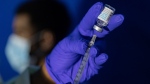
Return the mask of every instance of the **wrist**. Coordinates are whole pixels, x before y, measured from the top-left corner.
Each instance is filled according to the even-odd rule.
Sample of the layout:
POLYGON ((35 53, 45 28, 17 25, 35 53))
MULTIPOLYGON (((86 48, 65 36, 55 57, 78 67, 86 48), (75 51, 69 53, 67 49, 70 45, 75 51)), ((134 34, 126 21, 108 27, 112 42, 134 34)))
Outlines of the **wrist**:
POLYGON ((46 65, 45 63, 42 67, 42 71, 43 75, 47 81, 51 82, 53 84, 57 84, 53 81, 55 80, 51 77, 54 77, 50 74, 49 73, 49 72, 46 67, 46 65))

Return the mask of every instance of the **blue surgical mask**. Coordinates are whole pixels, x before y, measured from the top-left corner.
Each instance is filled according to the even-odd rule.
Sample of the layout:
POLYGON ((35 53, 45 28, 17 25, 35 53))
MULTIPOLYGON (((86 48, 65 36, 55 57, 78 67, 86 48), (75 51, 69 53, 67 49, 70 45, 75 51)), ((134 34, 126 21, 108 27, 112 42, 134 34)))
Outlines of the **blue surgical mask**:
POLYGON ((30 49, 30 42, 26 39, 15 34, 13 34, 9 36, 5 51, 5 53, 9 63, 13 69, 19 73, 21 73, 26 69, 29 67, 30 61, 29 53, 30 49))

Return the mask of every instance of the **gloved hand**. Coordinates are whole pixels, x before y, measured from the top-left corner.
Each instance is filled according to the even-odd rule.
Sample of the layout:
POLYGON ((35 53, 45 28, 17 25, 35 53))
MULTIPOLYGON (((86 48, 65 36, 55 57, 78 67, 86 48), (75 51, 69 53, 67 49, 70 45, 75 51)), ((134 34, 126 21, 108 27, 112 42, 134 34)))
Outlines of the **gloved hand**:
MULTIPOLYGON (((49 74, 52 78, 57 84, 64 84, 69 82, 73 83, 73 79, 74 80, 78 70, 81 62, 86 50, 89 40, 89 38, 91 38, 93 34, 96 34, 98 38, 102 38, 117 27, 123 23, 124 18, 121 14, 113 15, 111 18, 107 27, 108 27, 109 31, 105 30, 104 29, 102 33, 97 32, 93 30, 93 27, 97 19, 97 18, 101 11, 103 7, 103 4, 99 2, 98 2, 91 7, 85 16, 77 27, 69 36, 65 38, 57 44, 57 45, 45 60, 46 68, 49 74)), ((108 58, 107 54, 101 52, 103 51, 98 45, 94 45, 91 49, 90 51, 89 60, 85 68, 80 82, 82 82, 89 79, 92 76, 98 73, 98 69, 100 69, 102 64, 108 59, 108 58)), ((98 44, 101 45, 101 43, 98 44)), ((102 39, 97 39, 100 40, 102 39)))

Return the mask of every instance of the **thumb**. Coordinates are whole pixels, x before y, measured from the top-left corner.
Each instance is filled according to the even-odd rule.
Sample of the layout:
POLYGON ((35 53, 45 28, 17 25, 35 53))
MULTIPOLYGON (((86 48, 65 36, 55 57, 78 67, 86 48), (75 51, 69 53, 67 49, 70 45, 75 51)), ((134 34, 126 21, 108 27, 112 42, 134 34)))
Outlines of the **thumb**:
POLYGON ((99 2, 98 2, 92 6, 88 11, 78 26, 78 29, 80 33, 84 36, 92 36, 93 34, 93 30, 92 32, 93 28, 93 24, 94 25, 98 15, 99 15, 103 7, 103 4, 99 2))
POLYGON ((95 62, 97 65, 101 65, 107 61, 108 57, 108 55, 104 53, 101 54, 97 57, 95 58, 95 62))

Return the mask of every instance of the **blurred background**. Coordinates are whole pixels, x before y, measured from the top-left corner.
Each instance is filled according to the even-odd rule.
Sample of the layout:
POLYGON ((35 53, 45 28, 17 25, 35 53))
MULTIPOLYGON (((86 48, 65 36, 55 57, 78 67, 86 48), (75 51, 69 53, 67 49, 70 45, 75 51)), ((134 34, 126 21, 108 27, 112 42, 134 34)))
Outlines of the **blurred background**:
MULTIPOLYGON (((115 8, 116 8, 116 14, 120 13, 124 15, 125 19, 124 23, 117 29, 112 32, 108 35, 107 34, 106 39, 107 47, 106 52, 109 56, 109 60, 105 63, 103 68, 100 70, 98 75, 96 75, 89 80, 86 84, 150 84, 150 26, 149 22, 150 18, 150 9, 149 4, 150 6, 150 1, 148 0, 101 0, 101 2, 109 4, 115 8)), ((4 50, 9 36, 12 32, 12 21, 14 16, 14 12, 17 6, 21 3, 27 1, 25 0, 0 0, 0 75, 3 80, 3 81, 7 81, 14 77, 18 75, 18 73, 12 69, 6 57, 4 50)), ((100 0, 58 0, 58 2, 63 3, 66 7, 68 11, 71 18, 72 23, 69 31, 71 32, 78 24, 82 18, 91 6, 95 3, 99 1, 100 0)))

